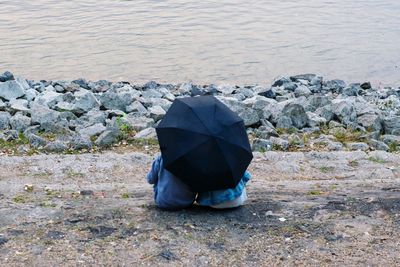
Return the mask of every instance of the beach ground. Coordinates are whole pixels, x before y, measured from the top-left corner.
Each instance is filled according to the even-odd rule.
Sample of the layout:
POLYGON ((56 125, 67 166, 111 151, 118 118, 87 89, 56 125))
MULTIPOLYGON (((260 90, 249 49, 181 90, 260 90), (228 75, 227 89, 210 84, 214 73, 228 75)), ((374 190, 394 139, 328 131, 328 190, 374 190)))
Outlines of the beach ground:
POLYGON ((189 209, 172 212, 157 209, 152 200, 152 187, 146 183, 144 177, 150 166, 153 155, 134 151, 109 151, 95 154, 64 155, 0 156, 0 266, 131 266, 143 265, 156 266, 326 266, 399 266, 400 260, 400 155, 383 152, 277 152, 257 153, 249 169, 253 176, 248 186, 248 203, 239 209, 219 211, 195 206, 189 209))

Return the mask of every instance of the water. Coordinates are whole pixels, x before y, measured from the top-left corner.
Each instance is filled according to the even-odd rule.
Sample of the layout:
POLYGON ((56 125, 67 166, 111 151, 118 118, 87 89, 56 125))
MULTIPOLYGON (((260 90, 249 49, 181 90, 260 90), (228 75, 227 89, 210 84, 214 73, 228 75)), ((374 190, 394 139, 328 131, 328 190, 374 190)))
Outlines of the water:
POLYGON ((239 84, 270 83, 275 76, 312 72, 331 78, 340 78, 350 82, 367 80, 379 85, 400 85, 400 0, 220 0, 216 1, 204 0, 136 0, 128 1, 106 0, 0 0, 0 71, 10 70, 17 74, 33 79, 72 79, 80 77, 92 79, 126 80, 136 82, 155 80, 162 82, 181 82, 191 80, 197 83, 230 83, 239 84))

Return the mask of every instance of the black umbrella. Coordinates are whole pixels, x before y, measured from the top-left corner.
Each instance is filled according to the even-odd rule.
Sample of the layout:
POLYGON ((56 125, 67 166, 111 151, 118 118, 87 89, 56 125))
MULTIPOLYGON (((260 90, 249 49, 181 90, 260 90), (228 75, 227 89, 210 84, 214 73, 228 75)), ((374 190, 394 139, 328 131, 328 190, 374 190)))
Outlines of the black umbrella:
POLYGON ((222 103, 212 96, 201 96, 197 97, 179 98, 175 100, 162 120, 156 128, 157 134, 164 163, 166 169, 175 175, 188 185, 196 192, 201 192, 231 188, 235 187, 241 179, 253 157, 243 120, 222 103))

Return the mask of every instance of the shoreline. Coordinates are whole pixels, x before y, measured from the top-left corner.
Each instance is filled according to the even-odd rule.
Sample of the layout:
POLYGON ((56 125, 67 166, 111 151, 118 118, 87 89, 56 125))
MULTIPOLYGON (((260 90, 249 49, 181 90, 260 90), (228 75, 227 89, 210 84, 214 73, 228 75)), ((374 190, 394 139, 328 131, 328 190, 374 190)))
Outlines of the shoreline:
POLYGON ((43 152, 70 153, 90 152, 109 147, 118 146, 134 147, 139 150, 158 150, 154 127, 163 117, 175 98, 184 96, 213 95, 244 119, 254 151, 278 150, 282 151, 343 150, 381 150, 395 152, 400 150, 400 88, 387 87, 376 89, 369 82, 348 84, 341 80, 326 80, 314 74, 305 74, 288 77, 281 77, 268 86, 202 85, 188 83, 176 84, 162 84, 152 81, 142 85, 137 85, 126 82, 112 82, 101 80, 96 82, 79 79, 71 81, 34 81, 14 76, 10 71, 0 75, 0 154, 34 154, 43 152))

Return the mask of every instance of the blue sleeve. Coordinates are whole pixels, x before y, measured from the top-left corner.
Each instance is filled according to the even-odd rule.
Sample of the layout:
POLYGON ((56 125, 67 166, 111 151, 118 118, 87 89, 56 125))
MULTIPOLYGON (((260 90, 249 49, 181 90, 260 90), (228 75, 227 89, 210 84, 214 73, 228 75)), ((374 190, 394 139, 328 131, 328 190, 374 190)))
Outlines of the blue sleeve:
POLYGON ((242 179, 245 184, 251 179, 251 175, 250 172, 246 171, 245 172, 242 179))
POLYGON ((153 161, 151 169, 147 175, 147 177, 146 177, 149 184, 157 184, 158 180, 158 174, 160 169, 160 165, 161 157, 159 156, 153 161))

